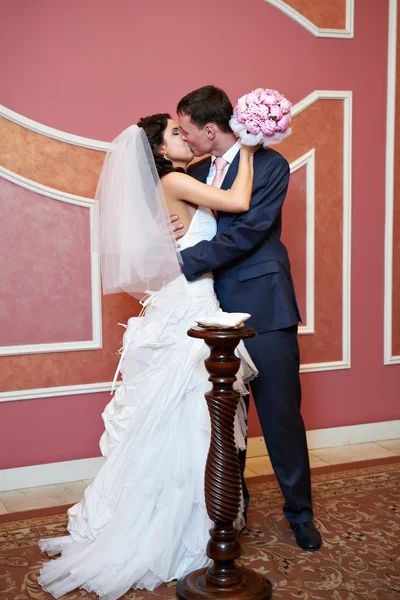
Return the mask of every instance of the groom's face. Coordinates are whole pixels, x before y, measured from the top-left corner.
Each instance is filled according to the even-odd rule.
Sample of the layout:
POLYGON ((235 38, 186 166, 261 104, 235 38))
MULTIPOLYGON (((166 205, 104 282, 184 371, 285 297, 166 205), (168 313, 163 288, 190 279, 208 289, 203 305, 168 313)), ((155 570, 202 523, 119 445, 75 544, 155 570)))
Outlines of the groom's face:
POLYGON ((183 114, 178 114, 178 120, 181 137, 189 146, 195 156, 201 156, 210 153, 212 149, 212 142, 207 133, 207 125, 202 129, 198 128, 191 120, 190 116, 183 114))

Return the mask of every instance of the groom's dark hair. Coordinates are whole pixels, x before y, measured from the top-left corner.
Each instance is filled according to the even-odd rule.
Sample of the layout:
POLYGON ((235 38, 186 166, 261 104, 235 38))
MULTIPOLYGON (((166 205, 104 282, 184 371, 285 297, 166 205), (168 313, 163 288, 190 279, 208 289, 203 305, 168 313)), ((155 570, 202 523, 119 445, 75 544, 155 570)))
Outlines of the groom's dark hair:
POLYGON ((191 92, 182 98, 178 104, 177 109, 177 113, 189 116, 192 123, 196 125, 200 129, 204 128, 206 124, 211 122, 216 124, 225 133, 231 133, 232 131, 229 125, 229 121, 233 113, 233 107, 227 95, 223 90, 212 85, 208 85, 197 89, 191 92))

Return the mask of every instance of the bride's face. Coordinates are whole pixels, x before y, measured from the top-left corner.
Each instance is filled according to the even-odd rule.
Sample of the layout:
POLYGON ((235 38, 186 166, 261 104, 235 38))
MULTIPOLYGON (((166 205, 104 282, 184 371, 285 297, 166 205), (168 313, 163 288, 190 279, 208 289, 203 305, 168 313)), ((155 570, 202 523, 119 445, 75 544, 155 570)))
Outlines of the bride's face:
POLYGON ((164 152, 173 163, 183 163, 188 164, 193 158, 193 154, 186 141, 184 141, 180 135, 179 127, 176 121, 172 119, 168 119, 168 124, 164 134, 164 144, 165 152, 164 152))

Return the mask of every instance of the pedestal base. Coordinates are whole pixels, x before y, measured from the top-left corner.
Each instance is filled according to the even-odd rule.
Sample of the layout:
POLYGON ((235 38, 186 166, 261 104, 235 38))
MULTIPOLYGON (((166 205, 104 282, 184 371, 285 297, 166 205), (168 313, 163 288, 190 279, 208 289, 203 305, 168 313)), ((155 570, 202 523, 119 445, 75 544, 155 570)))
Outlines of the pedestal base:
POLYGON ((176 597, 180 600, 197 600, 202 599, 215 600, 219 599, 228 600, 269 600, 272 596, 272 590, 271 583, 265 578, 254 571, 243 568, 240 569, 242 573, 242 579, 240 583, 234 586, 223 588, 209 586, 206 581, 206 575, 207 569, 205 568, 191 573, 177 583, 176 592, 176 597))

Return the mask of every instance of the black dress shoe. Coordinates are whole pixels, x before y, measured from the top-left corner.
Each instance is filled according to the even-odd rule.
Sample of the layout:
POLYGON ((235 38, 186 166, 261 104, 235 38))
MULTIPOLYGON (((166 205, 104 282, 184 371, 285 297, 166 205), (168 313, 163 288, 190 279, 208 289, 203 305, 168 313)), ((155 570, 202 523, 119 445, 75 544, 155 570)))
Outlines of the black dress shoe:
POLYGON ((312 521, 303 522, 297 523, 290 522, 290 526, 294 532, 295 536, 296 542, 302 549, 310 551, 314 551, 319 549, 322 544, 322 539, 320 533, 314 525, 312 521))

